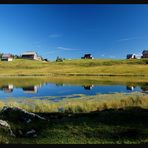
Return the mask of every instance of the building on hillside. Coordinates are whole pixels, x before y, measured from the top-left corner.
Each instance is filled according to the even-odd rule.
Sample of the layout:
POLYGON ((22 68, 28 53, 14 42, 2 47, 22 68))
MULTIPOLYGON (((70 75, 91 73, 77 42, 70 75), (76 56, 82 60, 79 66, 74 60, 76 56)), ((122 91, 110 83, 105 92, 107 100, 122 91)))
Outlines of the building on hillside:
POLYGON ((148 58, 148 50, 144 50, 142 53, 142 57, 140 58, 148 58))
POLYGON ((141 55, 136 55, 136 59, 141 59, 141 55))
POLYGON ((91 54, 85 54, 83 58, 82 56, 81 59, 94 59, 91 54))
POLYGON ((10 54, 3 54, 1 60, 4 61, 12 61, 13 60, 13 56, 10 54))
POLYGON ((28 52, 23 53, 21 57, 24 59, 38 60, 42 60, 42 58, 38 56, 39 55, 35 52, 30 51, 28 52))
POLYGON ((134 54, 128 54, 127 57, 127 59, 136 59, 136 55, 134 54))

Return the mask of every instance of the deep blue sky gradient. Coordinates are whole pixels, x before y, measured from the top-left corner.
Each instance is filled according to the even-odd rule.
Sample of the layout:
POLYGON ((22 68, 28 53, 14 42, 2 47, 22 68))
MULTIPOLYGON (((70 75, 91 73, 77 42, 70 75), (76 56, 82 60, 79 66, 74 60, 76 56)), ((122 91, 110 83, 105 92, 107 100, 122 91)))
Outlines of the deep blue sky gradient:
POLYGON ((96 58, 116 58, 118 59, 126 57, 126 54, 131 53, 140 54, 143 50, 148 49, 148 4, 79 4, 32 4, 34 5, 28 4, 23 5, 19 4, 10 4, 6 5, 0 4, 0 53, 6 53, 21 54, 22 52, 29 51, 36 51, 40 55, 50 60, 54 60, 58 56, 66 58, 71 58, 73 59, 82 57, 86 53, 90 53, 96 58))

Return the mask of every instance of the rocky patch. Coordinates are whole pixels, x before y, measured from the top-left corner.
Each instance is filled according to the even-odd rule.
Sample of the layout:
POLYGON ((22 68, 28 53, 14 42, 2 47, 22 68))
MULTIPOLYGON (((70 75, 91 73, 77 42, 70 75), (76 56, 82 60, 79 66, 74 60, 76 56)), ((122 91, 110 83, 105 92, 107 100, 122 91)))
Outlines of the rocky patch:
POLYGON ((10 126, 6 121, 2 120, 0 120, 0 129, 8 133, 9 133, 10 136, 14 136, 15 137, 14 133, 12 131, 10 126))
POLYGON ((47 120, 45 118, 33 113, 31 113, 23 109, 16 107, 10 107, 4 106, 0 113, 0 118, 2 118, 2 120, 0 120, 0 131, 2 130, 6 133, 14 137, 37 137, 37 136, 42 129, 44 129, 45 125, 47 122, 47 120), (14 125, 15 129, 11 128, 9 124, 9 121, 10 122, 14 125), (6 122, 7 120, 8 122, 6 122))
POLYGON ((30 123, 34 121, 43 121, 47 120, 45 118, 33 113, 31 113, 23 109, 16 107, 9 107, 5 106, 1 111, 1 115, 6 119, 10 120, 19 121, 25 123, 30 123))

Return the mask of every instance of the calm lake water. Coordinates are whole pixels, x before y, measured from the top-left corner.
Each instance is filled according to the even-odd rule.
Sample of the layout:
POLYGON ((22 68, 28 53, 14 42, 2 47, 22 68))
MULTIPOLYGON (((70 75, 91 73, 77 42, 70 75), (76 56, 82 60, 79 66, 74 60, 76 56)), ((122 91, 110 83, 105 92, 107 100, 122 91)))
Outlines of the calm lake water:
POLYGON ((128 93, 136 91, 140 92, 144 92, 148 91, 148 83, 130 83, 126 84, 114 83, 112 82, 111 84, 107 82, 103 83, 104 84, 100 83, 94 84, 90 81, 90 84, 85 85, 80 83, 78 84, 71 84, 70 82, 65 84, 61 82, 56 83, 48 81, 46 82, 38 81, 38 79, 34 79, 33 81, 30 79, 22 80, 24 79, 0 79, 0 98, 2 99, 6 98, 23 97, 35 97, 54 96, 63 96, 77 94, 93 95, 101 93, 101 94, 120 93, 128 93), (36 85, 35 83, 36 81, 36 85))

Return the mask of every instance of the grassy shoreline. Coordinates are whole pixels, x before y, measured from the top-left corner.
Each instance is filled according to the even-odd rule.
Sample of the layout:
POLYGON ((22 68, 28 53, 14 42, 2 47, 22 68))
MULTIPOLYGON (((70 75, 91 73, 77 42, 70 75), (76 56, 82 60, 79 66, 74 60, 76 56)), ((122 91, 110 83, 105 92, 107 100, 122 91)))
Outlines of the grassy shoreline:
POLYGON ((3 108, 4 106, 19 107, 27 110, 33 112, 67 112, 74 113, 89 112, 99 110, 115 108, 117 109, 118 108, 133 107, 137 106, 143 108, 148 108, 148 94, 146 93, 135 92, 131 93, 123 93, 105 94, 101 94, 93 95, 89 96, 89 95, 78 94, 65 96, 65 98, 61 100, 59 99, 57 102, 57 96, 36 97, 28 98, 15 98, 1 99, 0 102, 0 108, 3 108), (53 100, 55 99, 56 101, 53 100))

